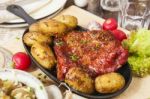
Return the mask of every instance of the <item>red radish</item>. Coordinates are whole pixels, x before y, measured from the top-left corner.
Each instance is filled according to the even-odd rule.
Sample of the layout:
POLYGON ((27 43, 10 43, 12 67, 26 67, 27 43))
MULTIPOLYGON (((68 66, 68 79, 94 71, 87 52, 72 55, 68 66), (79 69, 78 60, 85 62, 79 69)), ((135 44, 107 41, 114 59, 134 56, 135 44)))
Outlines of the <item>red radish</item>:
POLYGON ((13 63, 14 61, 14 65, 15 67, 13 68, 17 69, 22 70, 27 70, 29 67, 31 63, 30 57, 25 53, 23 52, 19 52, 15 54, 14 54, 12 58, 13 63))
POLYGON ((106 20, 105 21, 103 24, 103 29, 106 30, 112 30, 110 31, 117 29, 118 25, 116 20, 114 18, 110 18, 106 20))
POLYGON ((120 41, 125 40, 123 39, 127 39, 127 38, 126 34, 122 31, 118 29, 114 30, 113 29, 112 33, 115 37, 117 39, 120 41))

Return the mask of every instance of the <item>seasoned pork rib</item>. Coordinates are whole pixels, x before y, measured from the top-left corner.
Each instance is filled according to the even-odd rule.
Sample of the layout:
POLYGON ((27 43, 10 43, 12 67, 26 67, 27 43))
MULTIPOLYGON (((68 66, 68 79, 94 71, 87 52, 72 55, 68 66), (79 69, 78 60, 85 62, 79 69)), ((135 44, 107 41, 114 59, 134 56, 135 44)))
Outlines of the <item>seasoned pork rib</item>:
POLYGON ((127 50, 126 50, 122 47, 120 42, 114 38, 114 37, 110 32, 101 30, 102 31, 96 31, 78 32, 74 31, 69 33, 61 38, 55 39, 55 45, 54 47, 55 53, 57 57, 57 75, 58 79, 63 80, 64 80, 65 75, 69 69, 69 68, 74 66, 78 66, 82 67, 85 71, 89 73, 91 77, 95 77, 98 75, 110 72, 115 71, 123 65, 127 60, 128 54, 127 50))

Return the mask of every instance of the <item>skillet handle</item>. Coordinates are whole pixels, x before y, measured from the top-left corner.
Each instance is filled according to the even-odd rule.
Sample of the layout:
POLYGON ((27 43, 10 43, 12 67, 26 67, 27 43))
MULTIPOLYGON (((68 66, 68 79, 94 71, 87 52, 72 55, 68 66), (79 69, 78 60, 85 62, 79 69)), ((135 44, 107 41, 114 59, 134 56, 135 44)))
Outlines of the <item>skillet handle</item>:
POLYGON ((36 22, 35 18, 34 20, 30 15, 29 17, 29 13, 28 15, 23 8, 17 5, 9 5, 7 8, 8 11, 23 19, 24 20, 30 25, 36 22))

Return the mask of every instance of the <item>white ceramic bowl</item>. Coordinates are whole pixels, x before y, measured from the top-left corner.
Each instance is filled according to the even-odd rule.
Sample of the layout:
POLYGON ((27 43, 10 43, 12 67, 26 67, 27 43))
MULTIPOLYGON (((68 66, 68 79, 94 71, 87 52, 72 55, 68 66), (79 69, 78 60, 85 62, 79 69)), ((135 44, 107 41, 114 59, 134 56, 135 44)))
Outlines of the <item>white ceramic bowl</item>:
POLYGON ((4 80, 8 80, 17 81, 22 83, 34 89, 36 97, 38 98, 36 99, 48 99, 48 95, 46 90, 44 86, 37 78, 26 72, 14 69, 2 69, 4 70, 0 70, 0 79, 4 80))

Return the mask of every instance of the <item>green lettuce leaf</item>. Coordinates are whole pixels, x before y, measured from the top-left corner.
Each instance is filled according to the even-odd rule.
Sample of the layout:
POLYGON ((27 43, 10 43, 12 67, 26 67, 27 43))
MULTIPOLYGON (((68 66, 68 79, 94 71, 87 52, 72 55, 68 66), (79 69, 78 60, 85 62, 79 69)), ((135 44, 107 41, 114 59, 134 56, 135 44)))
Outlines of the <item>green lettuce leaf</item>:
POLYGON ((130 37, 126 40, 123 41, 123 46, 129 50, 129 56, 128 61, 133 72, 133 74, 137 75, 138 76, 143 77, 149 74, 150 74, 150 30, 144 29, 140 29, 140 30, 132 32, 131 33, 130 37))

